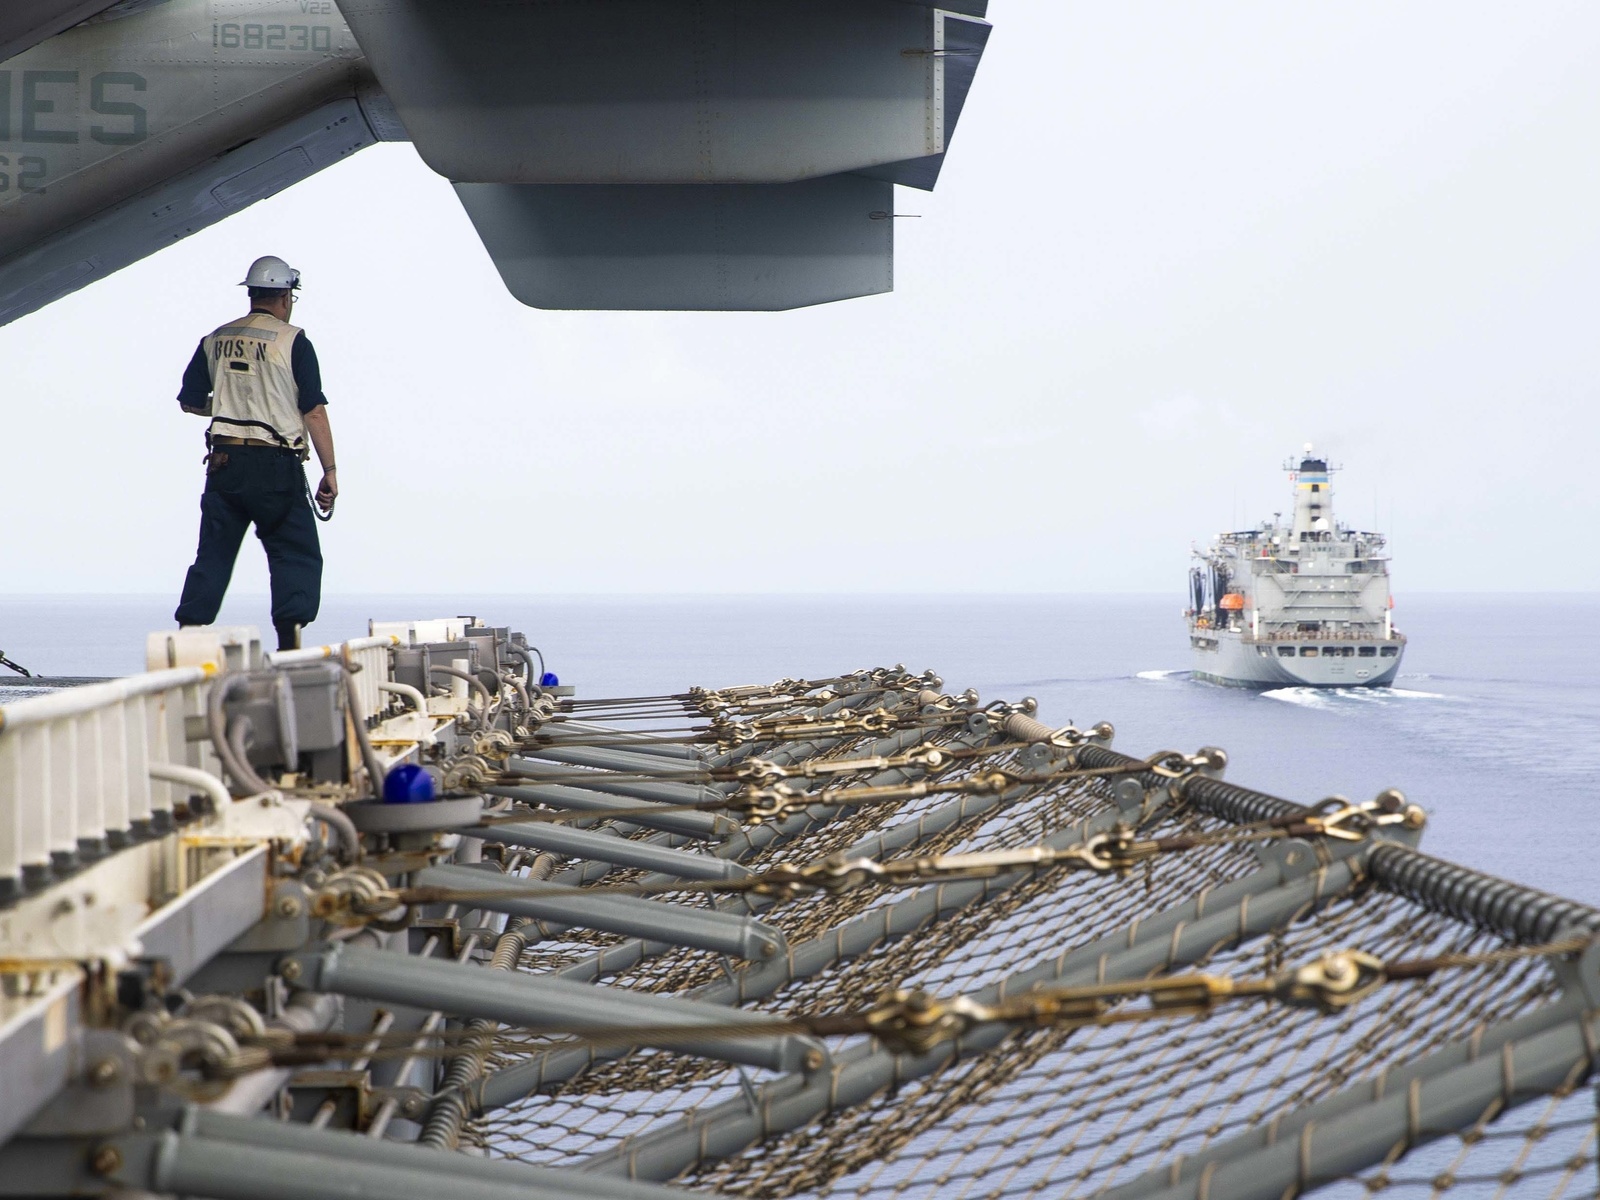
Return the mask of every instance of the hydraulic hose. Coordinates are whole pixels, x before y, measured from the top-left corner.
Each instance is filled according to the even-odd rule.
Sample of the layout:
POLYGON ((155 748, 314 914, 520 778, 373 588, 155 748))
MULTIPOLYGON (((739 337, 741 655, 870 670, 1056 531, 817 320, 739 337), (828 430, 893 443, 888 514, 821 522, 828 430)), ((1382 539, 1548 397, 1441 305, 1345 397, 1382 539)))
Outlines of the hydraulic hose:
MULTIPOLYGON (((250 718, 241 716, 224 725, 224 707, 227 697, 244 676, 240 673, 222 676, 210 689, 206 706, 207 728, 214 746, 234 786, 230 789, 235 797, 270 791, 273 786, 258 775, 247 761, 247 742, 251 729, 250 718)), ((385 772, 359 715, 359 701, 352 671, 345 666, 344 675, 347 701, 351 710, 351 723, 371 785, 374 797, 382 798, 385 772)), ((347 816, 332 806, 314 805, 311 813, 337 831, 353 862, 361 856, 360 835, 347 816)))
POLYGON ((343 669, 351 726, 354 731, 362 759, 368 773, 372 794, 375 798, 382 799, 386 773, 373 747, 363 719, 360 715, 360 702, 353 670, 345 663, 343 669))
POLYGON ((469 672, 452 667, 442 666, 431 666, 429 675, 446 675, 463 680, 482 697, 482 704, 481 713, 486 721, 493 701, 482 682, 469 672))
POLYGON ((242 751, 236 752, 224 720, 223 707, 228 695, 244 677, 240 673, 225 674, 212 685, 207 696, 206 711, 207 730, 217 755, 229 776, 230 790, 236 797, 269 790, 244 760, 242 751), (239 791, 240 787, 247 787, 250 791, 239 791))
POLYGON ((363 852, 360 834, 349 817, 336 806, 314 803, 309 808, 309 816, 325 824, 337 834, 346 852, 346 861, 354 863, 360 860, 363 852))
POLYGON ((248 717, 238 717, 228 722, 220 747, 226 747, 226 755, 219 752, 229 773, 235 781, 248 789, 244 793, 235 792, 235 796, 257 794, 271 790, 272 785, 260 777, 249 764, 247 756, 248 739, 252 730, 252 723, 248 717))
POLYGON ((524 713, 530 713, 532 708, 530 695, 524 684, 508 672, 503 680, 516 692, 520 699, 524 713))
POLYGON ((379 682, 376 686, 378 691, 383 693, 397 695, 410 700, 416 711, 424 716, 428 716, 427 699, 420 690, 407 684, 392 682, 379 682))
POLYGON ((511 646, 511 652, 522 658, 528 669, 528 677, 527 682, 530 687, 541 686, 545 673, 545 664, 541 652, 537 647, 527 648, 511 646), (536 673, 533 660, 536 654, 538 658, 538 667, 536 673))

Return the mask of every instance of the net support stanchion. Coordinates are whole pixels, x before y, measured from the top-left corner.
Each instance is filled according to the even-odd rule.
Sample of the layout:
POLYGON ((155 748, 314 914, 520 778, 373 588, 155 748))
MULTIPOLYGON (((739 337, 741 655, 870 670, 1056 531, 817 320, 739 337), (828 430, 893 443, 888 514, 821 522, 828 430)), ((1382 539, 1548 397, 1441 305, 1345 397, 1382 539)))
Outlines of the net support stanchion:
POLYGON ((477 867, 456 865, 426 868, 413 874, 414 887, 448 889, 462 893, 461 903, 479 909, 554 923, 564 929, 578 927, 639 937, 673 946, 703 949, 744 959, 762 961, 782 955, 787 945, 778 929, 750 918, 712 909, 623 894, 576 894, 558 884, 510 876, 477 867))
POLYGON ((140 1139, 128 1139, 124 1186, 161 1194, 203 1195, 228 1200, 279 1200, 288 1194, 308 1200, 346 1200, 352 1194, 398 1197, 437 1197, 441 1200, 664 1200, 682 1194, 663 1187, 576 1176, 575 1172, 504 1162, 304 1127, 286 1122, 247 1119, 193 1110, 180 1123, 180 1128, 154 1137, 153 1155, 131 1151, 140 1139))
MULTIPOLYGON (((676 1030, 727 1023, 726 1008, 535 975, 511 975, 447 961, 416 958, 358 946, 340 945, 290 955, 284 962, 302 986, 363 999, 498 1021, 532 1030, 565 1030, 673 1027, 672 1037, 640 1038, 641 1044, 657 1044, 676 1052, 779 1071, 814 1070, 826 1058, 816 1040, 793 1035, 718 1037, 713 1029, 703 1036, 677 1035, 676 1030)), ((774 1020, 769 1014, 747 1013, 751 1025, 774 1020)))

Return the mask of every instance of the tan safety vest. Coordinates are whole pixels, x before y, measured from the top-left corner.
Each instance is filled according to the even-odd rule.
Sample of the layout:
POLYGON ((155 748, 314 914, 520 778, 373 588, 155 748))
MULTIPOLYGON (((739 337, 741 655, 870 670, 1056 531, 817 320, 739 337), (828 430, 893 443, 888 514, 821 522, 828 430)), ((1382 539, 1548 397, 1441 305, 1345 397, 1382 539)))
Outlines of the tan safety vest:
POLYGON ((291 351, 301 329, 264 312, 256 312, 220 327, 202 341, 212 383, 211 425, 207 433, 276 441, 305 456, 307 437, 292 368, 291 351))

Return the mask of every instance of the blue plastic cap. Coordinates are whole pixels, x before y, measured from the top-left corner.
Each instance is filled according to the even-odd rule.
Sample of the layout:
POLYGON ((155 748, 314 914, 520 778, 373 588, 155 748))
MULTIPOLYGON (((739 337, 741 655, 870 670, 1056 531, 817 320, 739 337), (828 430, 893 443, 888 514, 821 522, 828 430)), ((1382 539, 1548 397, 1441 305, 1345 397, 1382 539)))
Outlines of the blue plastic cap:
POLYGON ((413 764, 402 764, 390 770, 385 777, 383 789, 383 798, 386 803, 420 803, 432 801, 435 797, 435 787, 433 778, 423 767, 413 764))
POLYGON ((540 679, 540 687, 554 687, 559 686, 560 681, 557 675, 552 672, 545 672, 540 679))

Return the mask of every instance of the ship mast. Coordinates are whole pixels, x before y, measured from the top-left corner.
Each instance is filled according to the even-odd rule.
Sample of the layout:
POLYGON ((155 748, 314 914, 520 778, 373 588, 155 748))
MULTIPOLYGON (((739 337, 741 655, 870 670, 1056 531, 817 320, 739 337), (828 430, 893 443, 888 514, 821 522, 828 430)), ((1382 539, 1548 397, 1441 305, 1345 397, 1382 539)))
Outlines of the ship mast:
POLYGON ((1315 454, 1311 443, 1306 443, 1297 467, 1293 460, 1285 464, 1294 483, 1295 503, 1291 533, 1292 546, 1325 539, 1335 531, 1332 505, 1331 468, 1326 459, 1315 454))

